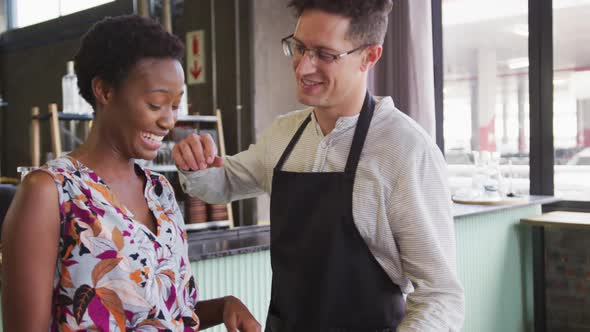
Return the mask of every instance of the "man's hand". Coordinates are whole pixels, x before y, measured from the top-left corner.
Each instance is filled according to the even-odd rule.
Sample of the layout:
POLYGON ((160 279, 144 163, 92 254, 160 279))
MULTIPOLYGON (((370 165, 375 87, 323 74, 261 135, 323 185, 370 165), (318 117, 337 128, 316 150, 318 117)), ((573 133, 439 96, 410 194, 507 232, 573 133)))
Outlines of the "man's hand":
POLYGON ((261 326, 252 315, 243 303, 239 299, 232 296, 228 296, 225 301, 223 311, 223 320, 228 332, 261 332, 261 326))
POLYGON ((193 171, 206 169, 210 167, 219 167, 223 165, 223 159, 218 156, 216 145, 210 134, 203 134, 199 135, 195 134, 191 134, 175 145, 172 151, 172 156, 178 168, 184 171, 192 170, 193 171))

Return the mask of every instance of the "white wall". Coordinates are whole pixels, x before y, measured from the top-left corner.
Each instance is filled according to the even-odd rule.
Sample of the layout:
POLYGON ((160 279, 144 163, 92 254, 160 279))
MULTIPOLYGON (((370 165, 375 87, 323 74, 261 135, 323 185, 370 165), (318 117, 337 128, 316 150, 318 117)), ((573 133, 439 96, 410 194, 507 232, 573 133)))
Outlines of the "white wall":
MULTIPOLYGON (((287 1, 283 0, 257 0, 253 2, 254 42, 254 117, 255 133, 257 138, 268 127, 277 116, 303 107, 296 101, 296 85, 292 71, 291 60, 283 55, 280 40, 294 31, 296 20, 291 9, 286 7, 287 1)), ((265 196, 258 199, 258 221, 269 221, 269 198, 265 196)))

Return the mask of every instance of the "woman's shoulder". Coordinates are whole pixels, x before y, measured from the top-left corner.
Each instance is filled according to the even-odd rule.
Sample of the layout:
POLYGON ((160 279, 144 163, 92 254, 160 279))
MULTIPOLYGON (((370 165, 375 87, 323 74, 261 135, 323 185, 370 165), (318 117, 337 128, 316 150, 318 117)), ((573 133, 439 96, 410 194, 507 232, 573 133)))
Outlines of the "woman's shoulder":
POLYGON ((37 191, 41 193, 50 193, 55 191, 55 177, 50 173, 41 168, 41 169, 34 170, 27 174, 19 186, 19 190, 26 192, 31 191, 37 191))
POLYGON ((77 196, 82 194, 86 195, 85 190, 93 190, 88 187, 98 181, 96 174, 92 173, 75 159, 67 156, 65 156, 49 161, 35 172, 48 174, 54 181, 53 188, 57 185, 60 204, 72 199, 77 196))
POLYGON ((59 190, 56 185, 55 177, 44 171, 39 169, 31 172, 25 177, 19 186, 15 197, 13 203, 17 208, 21 214, 18 219, 22 219, 23 215, 32 216, 41 220, 46 217, 48 212, 58 207, 61 195, 59 190), (29 211, 25 215, 23 211, 29 211))

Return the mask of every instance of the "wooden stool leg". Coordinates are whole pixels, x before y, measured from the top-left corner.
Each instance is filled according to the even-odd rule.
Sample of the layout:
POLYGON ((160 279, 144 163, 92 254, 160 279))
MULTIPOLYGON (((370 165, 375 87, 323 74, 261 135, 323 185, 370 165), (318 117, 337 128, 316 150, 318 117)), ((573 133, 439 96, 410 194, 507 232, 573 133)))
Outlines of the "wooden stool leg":
POLYGON ((40 123, 39 116, 40 114, 39 107, 32 107, 31 134, 31 165, 35 167, 40 167, 40 123))
MULTIPOLYGON (((219 147, 219 154, 221 157, 225 157, 226 153, 224 137, 223 126, 221 114, 221 110, 217 108, 216 112, 217 122, 216 124, 217 128, 217 132, 219 147)), ((234 222, 232 205, 233 204, 229 203, 227 204, 228 220, 231 221, 231 227, 235 227, 234 222)))
POLYGON ((52 145, 54 156, 56 159, 60 157, 62 153, 61 132, 59 126, 58 109, 57 104, 50 104, 49 106, 50 122, 52 145))
POLYGON ((85 122, 84 123, 84 140, 88 138, 90 131, 92 127, 93 121, 87 121, 85 122))

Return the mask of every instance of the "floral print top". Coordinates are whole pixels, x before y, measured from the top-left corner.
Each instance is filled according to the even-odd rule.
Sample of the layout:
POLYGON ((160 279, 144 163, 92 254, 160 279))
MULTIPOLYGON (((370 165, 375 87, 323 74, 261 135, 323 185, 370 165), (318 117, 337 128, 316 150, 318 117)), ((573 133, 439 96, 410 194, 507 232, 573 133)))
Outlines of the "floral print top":
POLYGON ((51 331, 198 331, 199 321, 194 309, 197 302, 197 290, 188 258, 186 233, 183 229, 183 219, 175 199, 172 187, 163 176, 135 166, 137 174, 147 177, 144 195, 157 223, 156 235, 144 225, 134 220, 132 213, 117 201, 112 192, 97 174, 76 160, 66 157, 51 161, 41 169, 53 176, 58 188, 61 221, 59 250, 54 281, 54 286, 51 331))

